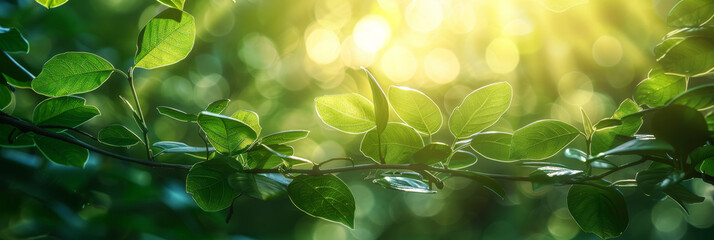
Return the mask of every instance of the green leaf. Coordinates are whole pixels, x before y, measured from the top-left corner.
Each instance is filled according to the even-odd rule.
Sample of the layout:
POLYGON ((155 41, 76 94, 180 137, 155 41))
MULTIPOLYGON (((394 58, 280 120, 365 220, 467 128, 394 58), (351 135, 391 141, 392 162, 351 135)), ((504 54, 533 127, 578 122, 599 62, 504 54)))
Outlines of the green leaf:
POLYGON ((81 52, 68 52, 56 55, 46 62, 41 72, 31 83, 32 89, 37 93, 48 96, 63 96, 88 92, 96 89, 102 85, 110 76, 115 71, 113 66, 106 60, 94 54, 81 52))
POLYGON ((362 67, 362 69, 366 72, 370 84, 373 97, 375 122, 378 134, 380 134, 384 131, 387 126, 388 121, 389 117, 389 105, 386 96, 384 92, 377 81, 373 76, 366 68, 362 67))
POLYGON ((138 48, 135 59, 135 67, 139 67, 147 69, 152 69, 173 64, 185 58, 193 48, 196 32, 194 18, 189 14, 180 10, 170 8, 163 11, 149 21, 139 34, 138 43, 138 48))
POLYGON ((208 139, 218 152, 232 156, 240 153, 247 149, 257 138, 257 133, 251 127, 240 121, 230 117, 204 111, 198 115, 197 121, 202 130, 206 133, 208 139))
POLYGON ((380 162, 380 159, 384 159, 387 164, 398 164, 409 163, 413 154, 421 149, 423 145, 422 138, 413 128, 401 123, 389 123, 381 135, 378 135, 376 128, 366 133, 362 141, 360 149, 363 154, 377 162, 380 162))
POLYGON ((652 118, 651 127, 655 137, 672 145, 679 153, 684 154, 688 153, 702 145, 709 139, 708 129, 706 121, 700 112, 687 106, 675 105, 671 105, 657 110, 652 118))
POLYGON ((29 43, 24 37, 18 29, 14 28, 6 28, 0 27, 0 51, 4 51, 10 53, 22 53, 26 54, 29 53, 29 43))
POLYGON ((209 212, 215 212, 226 208, 230 206, 235 198, 240 192, 229 185, 229 177, 237 171, 229 161, 235 161, 231 159, 221 159, 219 158, 206 161, 195 164, 190 170, 186 178, 186 192, 192 195, 193 199, 202 210, 209 212))
POLYGON ((49 9, 57 7, 62 5, 69 1, 67 0, 36 0, 36 2, 49 9))
POLYGON ((0 147, 5 148, 19 148, 30 147, 34 146, 34 142, 32 138, 29 133, 23 133, 19 130, 18 130, 13 126, 8 124, 4 124, 0 123, 0 147))
POLYGON ((453 135, 458 138, 465 138, 477 133, 494 124, 505 112, 510 107, 512 95, 512 89, 510 84, 506 82, 501 82, 488 85, 475 90, 469 94, 457 108, 455 108, 449 119, 449 128, 453 135))
POLYGON ((267 145, 277 144, 281 144, 293 142, 307 137, 310 131, 306 130, 289 130, 287 131, 283 131, 274 133, 267 135, 262 138, 261 143, 267 145))
POLYGON ((699 171, 710 176, 714 176, 714 157, 709 157, 711 158, 704 159, 699 167, 699 171))
POLYGON ((280 174, 254 174, 235 172, 229 178, 229 185, 235 189, 251 197, 262 200, 270 200, 279 198, 287 194, 287 187, 291 180, 286 178, 280 174))
POLYGON ((695 27, 704 25, 710 22, 714 15, 714 2, 707 0, 682 0, 677 3, 670 11, 667 17, 667 24, 672 27, 695 27))
POLYGON ((640 107, 630 99, 625 99, 620 105, 613 115, 613 119, 621 120, 620 126, 601 129, 596 130, 591 141, 591 154, 596 155, 601 152, 606 151, 619 145, 625 142, 620 140, 619 136, 632 136, 637 132, 642 124, 642 117, 630 117, 624 118, 625 116, 639 112, 642 108, 640 107))
POLYGON ((129 109, 132 114, 134 120, 138 127, 139 126, 143 132, 148 132, 148 129, 144 122, 142 120, 137 111, 135 110, 130 102, 120 95, 119 97, 125 104, 129 109))
POLYGON ((629 221, 627 208, 625 200, 621 192, 614 188, 605 188, 586 185, 574 185, 568 190, 567 200, 568 210, 583 231, 593 233, 604 239, 613 238, 621 235, 627 227, 629 221))
POLYGON ((707 146, 702 146, 695 150, 690 153, 689 156, 690 157, 692 166, 696 166, 698 165, 706 159, 710 158, 714 158, 714 146, 712 145, 705 145, 707 146))
POLYGON ((240 110, 231 115, 231 117, 240 121, 249 126, 259 135, 262 129, 260 125, 259 118, 258 114, 252 111, 246 110, 240 110))
MULTIPOLYGON (((56 139, 40 135, 34 135, 33 139, 36 146, 41 153, 49 160, 58 164, 78 167, 83 168, 89 157, 89 151, 82 147, 56 139)), ((60 133, 68 137, 75 138, 70 135, 65 133, 60 133)))
POLYGON ((283 164, 287 167, 292 167, 293 165, 300 164, 309 164, 315 167, 315 163, 307 159, 295 156, 289 155, 284 154, 279 151, 272 149, 271 147, 264 144, 259 145, 266 149, 274 154, 280 158, 283 159, 283 164))
POLYGON ((462 172, 457 176, 468 178, 481 184, 486 188, 493 192, 503 199, 504 198, 505 198, 506 193, 502 186, 492 178, 488 176, 479 173, 473 172, 462 172))
POLYGON ((616 165, 607 160, 603 158, 598 158, 600 159, 595 159, 590 162, 590 165, 594 168, 609 169, 613 169, 617 167, 616 165))
POLYGON ((670 186, 678 184, 684 177, 685 173, 675 169, 671 168, 650 168, 650 169, 641 171, 637 173, 636 178, 638 189, 642 190, 645 194, 650 195, 655 193, 669 188, 670 186))
POLYGON ((681 105, 690 107, 699 110, 705 110, 714 106, 714 84, 706 84, 689 89, 685 92, 677 96, 670 101, 667 105, 681 105))
MULTIPOLYGON (((186 143, 170 141, 161 141, 153 144, 152 143, 152 147, 156 147, 162 150, 155 154, 158 155, 164 153, 205 153, 207 150, 206 147, 202 147, 190 146, 186 143)), ((209 147, 207 151, 212 152, 216 150, 212 147, 209 147)))
POLYGON ((112 146, 121 147, 125 147, 132 146, 140 142, 140 138, 134 133, 124 126, 116 124, 108 126, 99 131, 97 138, 101 142, 108 145, 112 146))
POLYGON ((679 44, 687 38, 668 38, 656 45, 653 51, 654 51, 655 56, 656 60, 661 58, 674 47, 679 44))
POLYGON ((711 38, 703 37, 689 37, 671 46, 667 52, 656 60, 662 67, 665 73, 681 76, 697 77, 711 72, 714 68, 714 42, 711 38))
POLYGON ((182 10, 184 6, 184 0, 158 0, 160 3, 169 7, 177 9, 182 10))
POLYGON ((559 185, 564 184, 568 182, 577 180, 585 177, 585 173, 580 170, 575 170, 567 168, 559 167, 545 166, 547 167, 542 167, 533 172, 528 176, 532 184, 533 191, 539 190, 547 186, 554 185, 554 184, 559 185))
POLYGON ((611 155, 661 155, 667 153, 667 152, 674 153, 674 148, 666 142, 660 140, 652 139, 634 139, 618 146, 610 150, 603 152, 599 154, 600 156, 611 155))
POLYGON ((686 209, 686 204, 690 204, 703 202, 706 199, 693 193, 688 189, 680 184, 676 184, 669 187, 669 188, 663 191, 671 198, 688 214, 689 212, 687 208, 686 209))
POLYGON ((411 158, 412 158, 412 163, 416 163, 428 165, 434 164, 440 162, 445 162, 451 153, 452 151, 451 147, 444 143, 436 142, 427 145, 413 154, 411 158))
POLYGON ((227 108, 228 104, 230 101, 230 99, 221 99, 210 103, 206 108, 205 111, 211 112, 213 113, 220 114, 227 108))
POLYGON ((488 132, 483 132, 472 135, 471 140, 471 146, 476 152, 489 159, 499 161, 508 161, 510 160, 509 156, 511 147, 512 135, 511 133, 490 131, 488 132))
POLYGON ((353 93, 348 94, 323 96, 315 99, 315 105, 318 116, 325 124, 338 130, 348 133, 357 134, 366 132, 375 127, 375 122, 374 107, 371 102, 361 95, 353 93))
POLYGON ((33 123, 39 126, 56 126, 70 128, 74 128, 83 124, 100 114, 99 110, 94 106, 84 105, 86 101, 82 98, 73 96, 64 96, 66 97, 61 97, 45 99, 36 106, 33 112, 33 123))
POLYGON ((593 131, 593 126, 591 121, 590 119, 583 108, 581 107, 580 109, 583 126, 586 137, 589 138, 592 136, 594 129, 593 131))
POLYGON ((329 175, 314 176, 302 175, 294 178, 287 188, 290 199, 297 208, 311 216, 343 224, 354 229, 354 214, 356 207, 354 198, 350 190, 345 183, 334 175, 328 174, 329 175))
POLYGON ((556 120, 539 120, 515 131, 512 138, 511 144, 510 159, 514 160, 525 159, 531 159, 536 160, 549 158, 557 153, 575 139, 580 133, 576 128, 564 122, 556 120))
POLYGON ((24 68, 16 61, 6 52, 0 50, 0 82, 4 79, 9 84, 18 88, 31 88, 31 81, 36 77, 24 68))
POLYGON ((14 97, 13 93, 12 92, 8 87, 7 85, 1 84, 0 87, 0 110, 3 110, 10 105, 14 97))
POLYGON ((422 181, 415 179, 403 177, 384 177, 382 178, 374 179, 373 182, 385 188, 390 189, 407 192, 420 193, 428 193, 432 194, 437 192, 430 189, 429 185, 422 181))
POLYGON ((714 113, 710 113, 705 119, 707 123, 708 127, 708 131, 710 132, 714 132, 714 113))
POLYGON ((193 114, 189 114, 183 111, 173 108, 164 106, 160 106, 156 108, 158 110, 160 114, 179 121, 186 122, 195 122, 197 118, 197 116, 193 114))
POLYGON ((590 156, 586 153, 578 149, 572 148, 566 148, 564 152, 565 157, 578 160, 582 162, 587 162, 590 158, 590 156))
MULTIPOLYGON (((239 157, 245 164, 249 169, 266 169, 273 168, 279 165, 283 162, 283 159, 267 149, 262 145, 258 145, 246 153, 242 153, 239 157)), ((293 148, 289 146, 283 145, 269 145, 269 149, 270 148, 278 152, 283 155, 289 156, 293 155, 293 148)))
POLYGON ((613 127, 619 126, 622 125, 623 122, 622 121, 618 119, 607 118, 599 121, 595 124, 594 129, 597 130, 613 127))
POLYGON ((664 106, 671 99, 685 91, 687 87, 687 78, 680 76, 668 75, 663 72, 661 68, 658 67, 651 70, 647 79, 644 80, 638 84, 633 95, 634 100, 639 104, 643 104, 653 107, 664 106))
POLYGON ((454 153, 449 160, 448 168, 453 169, 459 169, 468 167, 474 165, 478 160, 477 156, 474 154, 470 152, 461 150, 459 150, 455 152, 454 153))
POLYGON ((431 135, 439 131, 443 121, 443 117, 436 103, 423 93, 417 90, 405 87, 390 86, 388 93, 390 103, 399 117, 407 124, 416 129, 417 131, 431 135))

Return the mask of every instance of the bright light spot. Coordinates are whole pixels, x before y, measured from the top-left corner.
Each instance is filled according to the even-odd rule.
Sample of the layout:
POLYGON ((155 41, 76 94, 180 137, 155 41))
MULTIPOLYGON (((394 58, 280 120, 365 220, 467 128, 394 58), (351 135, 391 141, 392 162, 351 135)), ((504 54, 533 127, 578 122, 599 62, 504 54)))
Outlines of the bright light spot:
POLYGON ((361 19, 355 26, 353 32, 354 40, 358 47, 366 51, 373 53, 378 51, 386 44, 390 37, 390 28, 388 22, 382 17, 375 15, 370 15, 361 19))
POLYGON ((544 7, 552 11, 557 12, 563 12, 572 7, 579 5, 584 4, 589 2, 589 0, 538 0, 544 7))
POLYGON ((397 83, 406 81, 412 78, 416 71, 417 65, 416 58, 409 49, 399 46, 395 46, 388 49, 384 54, 381 59, 381 64, 383 71, 388 78, 397 83))
POLYGON ((558 83, 558 91, 560 96, 564 102, 577 106, 583 105, 589 102, 593 95, 593 86, 592 82, 587 75, 580 72, 572 72, 566 74, 562 76, 558 83))
POLYGON ((453 81, 458 75, 460 71, 460 64, 458 58, 449 50, 441 48, 436 48, 427 54, 424 60, 424 69, 427 76, 433 81, 437 83, 447 83, 453 81))
POLYGON ((505 34, 511 36, 522 36, 527 35, 533 32, 534 28, 531 22, 527 20, 523 19, 517 19, 510 22, 504 27, 503 32, 505 34))
POLYGON ((347 232, 345 231, 345 227, 339 224, 335 224, 323 221, 316 221, 312 233, 313 233, 312 240, 338 240, 347 239, 347 232))
POLYGON ((442 7, 438 0, 414 0, 407 6, 405 14, 406 21, 410 28, 418 32, 422 32, 424 33, 429 32, 437 28, 441 23, 443 19, 442 11, 442 7))
POLYGON ((359 69, 360 66, 368 67, 373 63, 375 58, 374 53, 366 51, 359 47, 357 45, 352 36, 351 36, 343 40, 342 45, 341 55, 341 59, 344 65, 354 69, 359 69))
POLYGON ((250 33, 243 39, 243 44, 238 53, 241 60, 251 67, 258 69, 267 69, 275 65, 279 57, 279 55, 272 41, 268 38, 260 34, 254 33, 250 33))
POLYGON ((520 59, 518 47, 510 40, 505 38, 497 38, 490 43, 487 47, 485 57, 486 57, 486 61, 489 67, 493 72, 503 74, 508 73, 512 71, 518 66, 520 59))
POLYGON ((452 8, 447 21, 448 26, 453 32, 462 34, 470 32, 473 30, 476 24, 476 15, 473 6, 467 3, 468 4, 461 4, 457 5, 452 8))
POLYGON ((421 217, 431 217, 439 213, 443 209, 444 205, 444 201, 439 201, 430 195, 424 194, 403 194, 404 201, 409 210, 416 216, 421 217))
POLYGON ((570 216, 567 209, 562 208, 555 211, 548 220, 547 226, 548 230, 556 239, 561 240, 566 240, 571 239, 576 236, 579 232, 579 228, 574 221, 570 216))
POLYGON ((308 55, 311 59, 317 63, 322 64, 327 64, 333 62, 339 55, 341 49, 339 38, 331 31, 321 28, 317 28, 310 32, 306 39, 306 47, 308 55))
POLYGON ((339 0, 320 0, 315 3, 314 13, 318 23, 323 26, 327 28, 336 30, 342 27, 351 19, 352 9, 351 3, 349 1, 339 0))
POLYGON ((597 39, 593 45, 592 50, 593 57, 598 64, 606 67, 610 67, 615 65, 619 63, 622 58, 623 53, 623 49, 621 44, 619 40, 613 37, 609 36, 602 36, 597 39))
POLYGON ((399 0, 378 0, 378 3, 380 7, 386 11, 391 12, 399 12, 400 7, 398 2, 397 1, 399 0))
POLYGON ((684 215, 682 211, 678 205, 677 207, 676 202, 669 200, 658 202, 653 208, 651 214, 651 220, 653 224, 658 231, 662 233, 668 233, 674 235, 678 235, 679 237, 673 237, 669 239, 677 239, 682 236, 686 231, 687 227, 684 219, 684 215))

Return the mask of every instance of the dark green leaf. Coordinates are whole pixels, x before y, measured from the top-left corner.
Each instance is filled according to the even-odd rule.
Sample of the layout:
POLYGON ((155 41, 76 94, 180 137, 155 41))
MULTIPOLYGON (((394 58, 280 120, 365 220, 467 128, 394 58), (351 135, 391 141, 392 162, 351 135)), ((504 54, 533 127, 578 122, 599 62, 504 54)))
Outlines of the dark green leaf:
MULTIPOLYGON (((273 168, 277 166, 283 162, 283 159, 267 149, 263 145, 259 145, 247 152, 243 153, 239 156, 245 164, 249 169, 264 169, 273 168)), ((289 156, 293 155, 293 148, 289 146, 283 145, 269 145, 269 148, 274 150, 285 156, 289 156)))
POLYGON ((14 97, 13 93, 7 85, 2 84, 1 86, 0 84, 0 110, 4 110, 7 106, 9 106, 12 101, 14 97))
POLYGON ((413 128, 401 123, 389 123, 383 133, 379 135, 376 129, 369 131, 364 137, 361 144, 360 149, 363 154, 377 162, 381 162, 380 159, 384 159, 387 164, 398 164, 409 163, 412 155, 423 147, 422 137, 413 128))
POLYGON ((229 178, 229 183, 232 188, 254 198, 264 200, 270 200, 279 198, 287 194, 287 187, 291 180, 286 178, 280 174, 254 174, 235 172, 229 178))
MULTIPOLYGON (((181 142, 165 141, 161 141, 153 144, 152 143, 152 147, 160 148, 162 150, 155 154, 158 155, 164 153, 205 153, 207 150, 206 147, 202 147, 190 146, 187 144, 181 142)), ((209 147, 207 151, 212 152, 216 150, 212 147, 209 147)))
POLYGON ((170 8, 163 11, 149 21, 139 34, 138 43, 138 48, 135 59, 135 67, 139 67, 147 69, 152 69, 173 64, 185 58, 193 47, 195 39, 195 22, 193 16, 180 10, 170 8))
POLYGON ((503 199, 504 198, 506 193, 502 186, 492 178, 488 176, 479 173, 473 172, 462 172, 457 176, 468 178, 481 184, 486 188, 493 192, 503 199))
POLYGON ((160 106, 156 108, 162 116, 163 115, 179 121, 188 122, 195 122, 197 117, 197 116, 193 114, 189 114, 180 110, 173 108, 164 106, 160 106))
POLYGON ((558 185, 566 183, 577 180, 582 178, 586 175, 583 171, 566 168, 546 166, 547 167, 542 167, 531 173, 529 176, 530 182, 531 180, 533 190, 536 191, 550 185, 558 185))
POLYGON ((671 198, 688 214, 689 212, 685 204, 690 204, 703 202, 706 199, 693 193, 688 189, 680 184, 676 184, 671 186, 663 191, 671 198))
POLYGON ((309 215, 331 221, 343 224, 354 229, 354 213, 356 208, 354 198, 350 190, 345 183, 334 175, 328 174, 329 175, 314 176, 302 175, 297 177, 289 184, 287 188, 290 199, 297 208, 309 215))
POLYGON ((17 28, 4 28, 0 27, 0 51, 4 51, 10 53, 22 53, 26 54, 29 53, 29 43, 20 32, 17 28))
POLYGON ((508 161, 510 160, 509 156, 511 147, 512 134, 510 133, 490 131, 488 132, 483 132, 472 135, 471 140, 471 147, 477 152, 486 158, 493 160, 502 161, 508 161))
POLYGON ((127 128, 121 125, 111 125, 99 131, 97 138, 101 142, 108 145, 112 146, 121 147, 125 147, 132 146, 140 142, 140 138, 134 133, 127 128))
POLYGON ((8 124, 4 124, 0 123, 0 147, 5 148, 19 148, 30 147, 34 146, 33 140, 29 133, 23 133, 19 130, 18 130, 13 126, 8 124))
POLYGON ((249 126, 259 135, 262 129, 260 125, 259 117, 258 114, 252 111, 246 110, 240 110, 231 115, 231 117, 240 121, 249 126))
POLYGON ((671 168, 650 168, 650 169, 641 171, 637 173, 636 178, 638 188, 648 195, 651 195, 655 193, 669 188, 670 186, 678 184, 684 177, 685 173, 675 169, 671 168))
POLYGON ((202 130, 205 132, 208 139, 214 147, 219 153, 227 154, 232 156, 240 153, 247 149, 257 138, 257 134, 251 127, 240 121, 230 117, 203 111, 198 116, 197 121, 202 130))
POLYGON ((36 2, 49 9, 57 7, 62 5, 69 1, 67 0, 36 0, 36 2))
POLYGON ((454 153, 449 160, 448 168, 453 169, 459 169, 468 167, 474 165, 478 160, 477 156, 474 154, 470 152, 461 150, 459 150, 455 152, 454 153))
POLYGON ((608 155, 661 155, 669 152, 674 153, 674 148, 670 145, 664 141, 653 139, 635 139, 629 141, 610 150, 600 153, 601 156, 608 155))
POLYGON ((657 139, 668 143, 681 153, 688 153, 702 145, 706 142, 709 137, 707 130, 707 124, 702 114, 696 110, 685 106, 675 105, 671 105, 658 110, 653 116, 651 127, 657 139))
POLYGON ((24 68, 7 53, 3 51, 0 51, 0 82, 4 79, 9 84, 18 88, 31 88, 31 81, 36 77, 24 68))
POLYGON ((548 158, 554 155, 575 139, 580 133, 576 128, 564 122, 556 120, 541 120, 532 123, 517 130, 513 134, 511 144, 510 159, 514 160, 525 159, 533 159, 535 160, 548 158))
POLYGON ((695 109, 700 110, 704 110, 710 108, 714 105, 714 84, 706 84, 689 89, 685 92, 677 96, 668 103, 668 105, 681 105, 689 107, 695 109))
POLYGON ((672 27, 696 27, 704 25, 711 21, 712 17, 714 17, 714 2, 707 0, 680 0, 669 12, 667 19, 667 24, 672 27))
POLYGON ((625 138, 621 138, 617 136, 631 136, 637 132, 642 124, 642 118, 639 116, 635 116, 624 118, 624 117, 638 112, 643 109, 638 106, 631 99, 625 99, 620 105, 613 115, 612 119, 619 119, 623 122, 619 126, 615 127, 600 129, 596 130, 591 141, 591 149, 590 153, 593 155, 597 155, 597 154, 615 147, 625 142, 625 138))
POLYGON ((195 164, 190 170, 186 178, 186 189, 187 193, 191 194, 194 200, 201 209, 208 212, 218 211, 229 207, 240 192, 229 185, 229 177, 237 171, 229 161, 236 161, 232 159, 213 159, 195 164))
POLYGON ((621 192, 614 188, 606 188, 587 185, 574 185, 568 190, 567 200, 568 210, 583 231, 593 233, 604 239, 613 238, 621 235, 627 227, 629 221, 628 212, 625 200, 621 192))
POLYGON ((443 120, 441 112, 436 103, 423 93, 417 90, 405 87, 390 86, 388 95, 390 103, 399 117, 407 124, 415 128, 417 131, 431 135, 437 132, 441 127, 443 120))
POLYGON ((378 135, 384 131, 387 126, 388 121, 389 117, 389 105, 386 96, 384 92, 377 81, 373 76, 366 68, 362 67, 362 69, 366 72, 370 84, 373 97, 375 122, 378 135))
POLYGON ((46 62, 41 72, 31 83, 32 89, 37 93, 48 96, 63 96, 88 92, 96 89, 104 83, 114 71, 114 67, 104 59, 94 54, 81 52, 69 52, 56 55, 46 62))
POLYGON ((595 168, 610 169, 616 168, 617 166, 609 161, 603 158, 599 158, 601 159, 595 159, 590 162, 590 165, 595 168))
MULTIPOLYGON (((56 139, 40 135, 35 135, 33 139, 37 148, 46 158, 55 163, 83 168, 87 161, 89 156, 89 151, 82 147, 56 139)), ((71 135, 64 133, 60 133, 66 136, 73 138, 71 135)))
POLYGON ((436 191, 430 189, 429 185, 422 181, 410 178, 402 177, 382 177, 384 178, 374 179, 373 182, 380 185, 385 188, 397 190, 406 192, 423 193, 436 193, 436 191))
POLYGON ((267 145, 277 144, 281 144, 293 142, 307 137, 310 131, 306 130, 289 130, 287 131, 283 131, 274 133, 267 135, 262 138, 261 143, 267 145))
POLYGON ((230 99, 220 99, 222 100, 217 100, 213 102, 212 102, 206 107, 205 111, 207 111, 213 113, 220 114, 227 108, 228 104, 230 101, 230 99))
POLYGON ((84 105, 86 101, 82 98, 73 96, 67 96, 63 97, 51 98, 41 101, 35 108, 33 112, 33 123, 39 126, 57 126, 69 128, 73 128, 81 125, 100 114, 99 110, 94 106, 84 105))
POLYGON ((453 135, 458 138, 463 138, 468 137, 483 130, 492 125, 501 117, 510 106, 512 97, 512 90, 511 85, 506 82, 499 82, 482 87, 470 93, 457 108, 455 108, 449 119, 449 128, 453 135))
POLYGON ((343 132, 357 134, 366 132, 375 127, 375 122, 374 107, 370 101, 361 95, 353 93, 348 94, 323 96, 315 99, 315 106, 319 118, 327 125, 343 132))
POLYGON ((412 157, 412 163, 418 163, 428 165, 434 164, 440 162, 445 162, 451 153, 452 150, 450 146, 444 143, 436 142, 427 145, 413 154, 412 157))
POLYGON ((705 174, 710 176, 714 176, 714 157, 709 157, 711 158, 704 159, 699 167, 699 171, 705 174))
POLYGON ((639 104, 645 104, 651 107, 655 107, 664 106, 671 99, 685 91, 687 87, 687 78, 680 76, 668 75, 664 73, 660 67, 656 67, 650 71, 648 78, 638 84, 633 95, 634 100, 639 104))
POLYGON ((695 150, 691 152, 689 156, 691 160, 692 166, 696 166, 697 165, 706 159, 710 158, 714 158, 714 146, 710 145, 705 145, 707 146, 702 146, 695 150))

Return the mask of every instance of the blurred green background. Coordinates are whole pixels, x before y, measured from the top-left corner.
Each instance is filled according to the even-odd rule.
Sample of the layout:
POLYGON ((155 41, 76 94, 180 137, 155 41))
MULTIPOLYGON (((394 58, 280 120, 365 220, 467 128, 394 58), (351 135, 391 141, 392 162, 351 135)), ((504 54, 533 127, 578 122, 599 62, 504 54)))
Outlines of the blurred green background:
MULTIPOLYGON (((188 58, 177 64, 155 70, 137 70, 137 88, 151 131, 151 140, 181 141, 200 146, 199 128, 158 115, 155 106, 169 106, 195 113, 216 99, 231 98, 227 114, 242 108, 259 113, 264 134, 291 129, 310 129, 310 138, 294 143, 296 155, 319 161, 335 157, 351 156, 361 162, 369 161, 358 152, 361 136, 343 134, 324 125, 314 113, 313 98, 323 95, 356 92, 370 97, 369 86, 360 66, 368 67, 384 87, 391 85, 409 86, 425 92, 438 103, 446 117, 470 91, 493 82, 507 81, 515 88, 513 104, 502 120, 489 130, 511 131, 537 119, 555 118, 581 127, 579 108, 583 107, 593 120, 610 116, 621 100, 630 97, 635 85, 644 78, 654 63, 652 49, 668 31, 663 18, 675 0, 592 0, 563 11, 567 1, 551 0, 300 0, 187 0, 185 10, 197 18, 197 42, 188 58)), ((383 189, 363 179, 368 173, 340 174, 354 192, 357 204, 355 230, 307 216, 292 206, 288 199, 265 202, 244 197, 237 199, 232 220, 225 224, 227 212, 203 213, 185 191, 185 172, 129 165, 93 154, 84 170, 47 163, 36 150, 0 149, 0 239, 28 238, 89 239, 539 239, 593 239, 597 236, 581 232, 566 208, 566 187, 553 187, 533 193, 529 183, 504 183, 509 195, 503 200, 481 187, 462 179, 449 179, 444 189, 433 195, 412 194, 383 189)), ((59 52, 76 51, 94 52, 124 71, 132 66, 138 31, 163 6, 152 0, 72 0, 60 7, 48 10, 31 0, 0 0, 0 26, 19 28, 31 44, 29 55, 14 55, 31 72, 38 75, 44 62, 59 52)), ((672 201, 647 197, 635 189, 623 189, 628 202, 630 224, 622 239, 704 239, 714 234, 714 187, 695 179, 690 183, 695 193, 708 199, 703 203, 691 205, 688 216, 672 201)), ((119 96, 131 97, 126 80, 116 74, 94 93, 81 95, 103 113, 82 128, 93 134, 108 124, 120 123, 137 130, 119 96)), ((28 89, 17 90, 12 114, 29 119, 35 104, 44 99, 28 89)), ((531 171, 483 159, 470 169, 525 176, 531 171)), ((193 163, 195 159, 175 155, 159 158, 167 162, 193 163)), ((140 146, 129 149, 110 149, 141 158, 144 154, 140 146)), ((434 140, 445 142, 452 140, 444 127, 434 140)), ((634 176, 635 170, 619 172, 619 176, 634 176)), ((585 147, 581 137, 572 146, 585 147)), ((553 161, 571 164, 558 155, 553 161)), ((392 113, 392 121, 400 120, 392 113)))

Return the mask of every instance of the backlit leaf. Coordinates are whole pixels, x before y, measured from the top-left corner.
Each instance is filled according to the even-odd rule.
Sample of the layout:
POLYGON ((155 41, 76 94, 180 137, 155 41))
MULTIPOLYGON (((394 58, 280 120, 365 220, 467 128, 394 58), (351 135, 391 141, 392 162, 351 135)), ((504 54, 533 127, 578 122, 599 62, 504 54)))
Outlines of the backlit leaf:
POLYGON ((73 96, 66 96, 64 97, 51 98, 41 101, 35 108, 33 112, 33 123, 39 126, 56 126, 69 128, 73 128, 79 126, 97 116, 101 114, 95 106, 84 105, 86 101, 82 98, 73 96))
POLYGON ((121 125, 116 124, 108 126, 99 131, 97 138, 102 143, 113 146, 122 147, 132 146, 140 142, 140 138, 134 133, 127 128, 121 125))
POLYGON ((568 190, 567 201, 568 210, 583 231, 593 233, 603 239, 613 238, 621 235, 627 227, 629 221, 628 212, 625 200, 621 192, 614 188, 605 188, 586 185, 574 185, 568 190))
POLYGON ((57 7, 62 5, 69 1, 67 0, 36 0, 36 2, 49 9, 57 7))
POLYGON ((361 95, 353 93, 348 94, 323 96, 315 99, 315 105, 318 116, 323 122, 329 126, 344 132, 349 133, 357 134, 366 132, 375 127, 375 121, 374 108, 371 102, 361 95))
POLYGON ((640 107, 630 99, 625 99, 620 105, 613 115, 612 119, 621 119, 621 124, 615 127, 600 129, 596 130, 591 141, 591 154, 596 155, 601 152, 606 151, 623 143, 628 140, 622 140, 617 136, 631 136, 637 132, 642 124, 642 117, 630 117, 622 119, 625 116, 639 112, 642 108, 640 107))
POLYGON ((186 177, 186 192, 192 195, 193 199, 202 210, 209 212, 215 212, 226 208, 230 206, 235 198, 241 192, 229 186, 229 178, 233 173, 237 172, 228 161, 235 161, 231 159, 214 159, 198 163, 193 166, 186 177))
POLYGON ((667 19, 667 24, 672 27, 695 27, 704 25, 710 22, 714 15, 714 2, 707 0, 680 0, 669 12, 667 19))
POLYGON ((535 160, 548 158, 554 155, 575 139, 580 133, 576 128, 564 122, 556 120, 540 120, 523 127, 514 132, 511 143, 510 159, 514 160, 525 159, 530 159, 535 160))
POLYGON ((687 87, 687 79, 681 76, 667 75, 660 68, 656 68, 651 70, 647 78, 638 84, 633 95, 634 100, 639 104, 645 104, 651 107, 656 107, 663 106, 671 99, 685 91, 687 87))
POLYGON ((231 117, 238 120, 251 127, 256 133, 256 134, 260 135, 262 128, 260 125, 259 117, 258 114, 252 111, 246 110, 239 110, 234 113, 231 117))
POLYGON ((363 138, 360 149, 363 154, 379 163, 381 158, 384 159, 387 164, 398 164, 409 163, 413 154, 422 148, 423 144, 421 137, 414 129, 404 124, 398 123, 389 123, 382 134, 380 135, 381 139, 378 136, 376 129, 369 131, 363 138))
POLYGON ((183 111, 173 108, 164 106, 160 106, 156 108, 162 116, 163 115, 179 121, 188 122, 195 122, 197 117, 197 116, 193 114, 189 114, 183 111))
POLYGON ((513 135, 510 133, 490 131, 474 134, 471 138, 471 146, 476 152, 480 154, 486 158, 493 160, 502 161, 508 161, 510 160, 509 156, 510 152, 512 137, 513 135))
POLYGON ((501 82, 488 85, 471 92, 453 112, 449 119, 449 128, 453 135, 458 138, 465 138, 477 133, 494 124, 505 112, 510 106, 512 95, 512 87, 506 82, 501 82))
POLYGON ((371 73, 366 68, 362 67, 362 69, 366 72, 370 84, 373 97, 374 110, 375 122, 378 134, 380 134, 384 131, 387 126, 388 121, 389 117, 389 105, 385 94, 381 87, 377 81, 371 73))
POLYGON ((147 69, 152 69, 173 64, 185 58, 193 47, 195 39, 195 24, 193 16, 183 11, 172 8, 168 8, 160 13, 149 21, 139 34, 138 43, 138 48, 135 59, 135 66, 147 69))
POLYGON ((31 83, 32 89, 37 93, 48 96, 63 96, 88 92, 96 89, 104 83, 114 71, 114 67, 106 60, 94 54, 81 52, 69 52, 56 55, 46 62, 41 72, 31 83))
POLYGON ((418 131, 431 135, 437 132, 441 127, 443 120, 442 115, 437 105, 428 96, 417 90, 405 87, 390 86, 388 95, 390 103, 399 117, 407 124, 413 127, 418 131))
MULTIPOLYGON (((83 168, 87 161, 89 156, 89 151, 82 147, 53 138, 40 135, 35 135, 33 139, 38 150, 49 160, 58 164, 78 167, 83 168)), ((64 133, 60 133, 66 136, 73 138, 71 135, 64 133)))
POLYGON ((261 143, 267 145, 277 144, 281 144, 293 142, 307 137, 310 131, 306 130, 289 130, 287 131, 283 131, 274 133, 267 135, 262 138, 261 143))
POLYGON ((241 153, 250 146, 257 137, 257 133, 251 127, 240 121, 230 117, 204 111, 198 115, 197 121, 202 130, 206 133, 208 139, 216 150, 220 153, 227 154, 232 156, 241 153))
POLYGON ((356 207, 354 198, 350 190, 345 183, 334 175, 329 174, 327 175, 316 176, 302 175, 294 178, 287 188, 290 199, 297 208, 306 213, 312 216, 343 224, 354 229, 354 214, 356 207))

